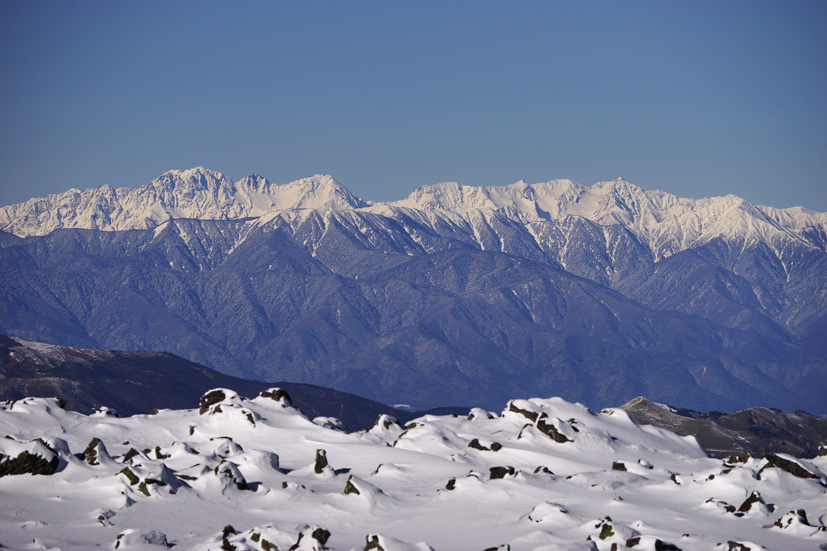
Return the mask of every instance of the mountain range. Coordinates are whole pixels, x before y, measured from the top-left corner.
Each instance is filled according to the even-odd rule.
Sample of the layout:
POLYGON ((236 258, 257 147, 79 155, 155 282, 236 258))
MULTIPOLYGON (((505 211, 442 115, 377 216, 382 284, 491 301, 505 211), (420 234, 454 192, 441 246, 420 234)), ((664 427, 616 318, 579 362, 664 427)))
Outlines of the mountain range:
POLYGON ((310 383, 362 395, 386 404, 403 403, 419 408, 472 404, 495 409, 511 397, 556 395, 597 408, 642 396, 684 408, 731 411, 757 404, 827 414, 827 213, 759 206, 733 196, 693 200, 641 189, 620 178, 588 187, 566 180, 483 188, 447 183, 422 187, 401 201, 376 204, 356 197, 330 176, 314 176, 280 186, 254 174, 235 183, 220 173, 200 168, 167 173, 138 189, 102 187, 60 194, 0 208, 0 333, 62 345, 123 350, 165 350, 237 377, 310 383))

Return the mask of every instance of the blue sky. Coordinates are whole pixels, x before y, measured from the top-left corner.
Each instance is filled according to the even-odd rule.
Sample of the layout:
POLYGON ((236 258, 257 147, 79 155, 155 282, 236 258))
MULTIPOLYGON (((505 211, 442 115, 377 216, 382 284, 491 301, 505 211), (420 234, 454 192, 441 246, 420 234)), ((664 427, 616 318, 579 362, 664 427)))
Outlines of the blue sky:
POLYGON ((505 185, 523 179, 532 183, 566 177, 587 185, 621 175, 634 184, 687 197, 734 194, 759 204, 827 209, 827 2, 696 1, 474 2, 207 2, 57 2, 4 0, 0 12, 0 205, 70 189, 105 185, 136 187, 170 169, 205 166, 236 179, 255 172, 281 184, 315 173, 330 173, 360 197, 378 201, 400 199, 421 185, 453 180, 468 185, 505 185))

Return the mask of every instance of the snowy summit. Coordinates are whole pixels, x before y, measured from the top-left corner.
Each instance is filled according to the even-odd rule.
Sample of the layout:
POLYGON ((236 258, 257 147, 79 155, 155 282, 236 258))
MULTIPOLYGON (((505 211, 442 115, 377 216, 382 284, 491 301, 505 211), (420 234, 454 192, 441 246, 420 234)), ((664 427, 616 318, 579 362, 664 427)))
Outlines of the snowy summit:
POLYGON ((763 241, 776 249, 789 239, 827 252, 827 213, 818 213, 799 207, 783 209, 754 205, 733 195, 702 199, 686 199, 658 191, 645 191, 620 177, 588 187, 568 180, 554 180, 544 183, 528 184, 522 181, 502 187, 476 187, 447 183, 421 187, 400 201, 374 204, 358 198, 331 176, 317 175, 278 186, 258 175, 250 175, 235 183, 219 172, 198 167, 187 170, 172 170, 137 189, 102 187, 70 191, 0 208, 0 230, 20 236, 43 235, 60 228, 78 228, 111 231, 153 228, 171 219, 198 219, 221 220, 265 217, 268 221, 278 213, 308 209, 322 212, 356 210, 394 216, 410 210, 422 212, 422 217, 451 221, 458 218, 475 227, 494 216, 534 228, 532 234, 546 222, 578 217, 603 226, 619 225, 628 229, 659 258, 721 238, 743 240, 747 245, 763 241))

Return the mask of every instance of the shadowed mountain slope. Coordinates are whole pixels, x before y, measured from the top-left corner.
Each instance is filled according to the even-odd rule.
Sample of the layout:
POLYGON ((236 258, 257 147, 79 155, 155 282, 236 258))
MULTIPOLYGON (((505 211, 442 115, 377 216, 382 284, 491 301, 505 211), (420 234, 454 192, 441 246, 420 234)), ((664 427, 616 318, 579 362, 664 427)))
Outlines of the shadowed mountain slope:
POLYGON ((167 173, 136 190, 104 188, 70 192, 0 209, 0 239, 0 331, 23 338, 66 345, 127 350, 165 350, 234 376, 268 380, 288 379, 362 394, 384 403, 408 403, 420 409, 448 403, 473 403, 493 409, 514 396, 557 395, 598 408, 643 396, 695 410, 735 410, 755 404, 827 413, 827 251, 827 213, 756 206, 732 196, 693 200, 638 188, 620 178, 586 187, 566 180, 488 188, 443 184, 422 187, 400 202, 373 205, 356 197, 329 176, 315 176, 280 186, 254 175, 236 183, 221 174, 200 168, 167 173))
MULTIPOLYGON (((607 288, 556 267, 503 253, 458 246, 426 255, 393 255, 391 264, 358 277, 335 274, 308 250, 277 228, 251 228, 233 249, 221 239, 242 231, 243 222, 175 221, 154 230, 122 232, 59 230, 0 250, 3 329, 20 336, 109 349, 162 349, 237 376, 263 380, 290 379, 360 393, 385 403, 409 403, 420 409, 459 401, 493 408, 514 396, 558 393, 595 407, 622 402, 643 392, 658 400, 696 409, 736 409, 757 403, 786 408, 805 407, 818 410, 825 374, 821 357, 785 339, 720 326, 695 315, 644 307, 607 288)), ((350 253, 341 245, 340 257, 350 253)))
POLYGON ((285 382, 267 383, 228 376, 171 354, 158 352, 124 352, 54 346, 0 335, 0 401, 21 399, 25 397, 58 397, 66 401, 66 409, 87 414, 102 406, 112 408, 122 415, 146 414, 155 409, 183 409, 196 407, 203 393, 216 387, 229 388, 244 396, 253 397, 274 386, 288 391, 294 406, 299 408, 311 419, 318 416, 339 418, 350 430, 372 427, 379 414, 390 414, 404 422, 413 417, 414 413, 396 409, 358 396, 318 386, 285 382))
POLYGON ((718 412, 703 413, 684 409, 678 409, 652 402, 642 397, 638 397, 620 406, 637 424, 652 425, 669 430, 683 436, 691 435, 696 437, 710 456, 724 458, 748 452, 758 458, 764 450, 804 457, 813 457, 827 450, 827 418, 814 416, 801 410, 790 413, 762 407, 752 407, 729 414, 718 412))

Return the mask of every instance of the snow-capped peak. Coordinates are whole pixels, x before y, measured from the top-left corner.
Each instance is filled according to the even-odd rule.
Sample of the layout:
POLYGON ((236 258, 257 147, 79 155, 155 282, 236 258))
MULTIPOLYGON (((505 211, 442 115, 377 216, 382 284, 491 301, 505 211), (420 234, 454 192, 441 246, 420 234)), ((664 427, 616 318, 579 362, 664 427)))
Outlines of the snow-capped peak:
POLYGON ((187 170, 172 170, 134 190, 104 186, 81 191, 73 189, 63 193, 0 208, 0 230, 22 236, 47 234, 58 228, 79 228, 111 231, 152 228, 170 219, 188 218, 217 220, 258 217, 269 212, 292 209, 343 210, 368 206, 329 175, 316 175, 283 185, 275 185, 258 175, 252 174, 235 183, 226 175, 201 167, 187 170))
POLYGON ((700 199, 687 199, 657 190, 647 191, 626 181, 622 176, 587 187, 566 179, 530 184, 522 180, 507 186, 476 187, 447 182, 421 187, 400 201, 374 204, 359 199, 330 175, 315 175, 277 186, 256 173, 234 182, 222 173, 198 167, 187 170, 171 170, 137 189, 102 187, 83 190, 75 190, 0 208, 0 229, 20 236, 43 235, 59 228, 82 228, 102 230, 151 229, 170 219, 187 218, 220 220, 269 216, 267 220, 289 210, 341 211, 364 208, 382 216, 393 216, 396 209, 418 210, 430 217, 458 217, 475 227, 494 214, 521 225, 542 224, 578 217, 603 226, 622 225, 651 250, 656 259, 721 238, 747 244, 762 242, 775 249, 783 249, 783 243, 791 240, 827 251, 827 213, 818 213, 801 208, 781 209, 757 206, 733 195, 700 199))
POLYGON ((369 206, 366 202, 354 195, 330 175, 314 175, 278 187, 276 193, 279 198, 279 209, 317 209, 344 210, 369 206))
POLYGON ((822 235, 827 224, 827 213, 817 213, 800 208, 778 209, 757 206, 733 195, 700 199, 681 198, 658 190, 646 191, 619 176, 613 180, 601 182, 586 187, 570 180, 556 180, 528 185, 523 181, 503 187, 473 187, 450 183, 421 187, 404 199, 387 205, 412 209, 450 211, 467 218, 472 211, 493 211, 508 212, 527 223, 564 219, 569 216, 581 217, 604 226, 618 224, 627 228, 642 242, 650 247, 657 259, 679 251, 706 243, 716 238, 735 239, 747 242, 793 239, 822 249, 818 242, 806 238, 807 228, 820 228, 815 234, 822 235))

